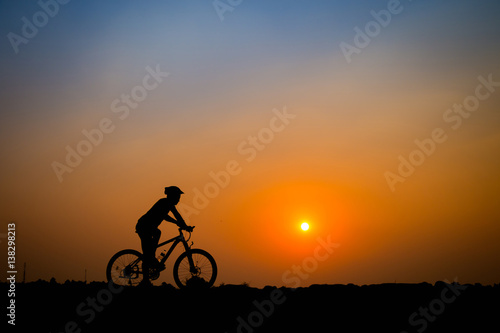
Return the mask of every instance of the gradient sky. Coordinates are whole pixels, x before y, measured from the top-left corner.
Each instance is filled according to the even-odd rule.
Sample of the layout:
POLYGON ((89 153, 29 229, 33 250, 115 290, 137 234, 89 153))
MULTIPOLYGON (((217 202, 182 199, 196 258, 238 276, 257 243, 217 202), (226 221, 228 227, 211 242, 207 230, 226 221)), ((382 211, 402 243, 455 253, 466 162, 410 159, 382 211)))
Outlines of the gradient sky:
MULTIPOLYGON (((400 10, 348 64, 340 46, 342 42, 354 45, 355 27, 362 29, 375 18, 369 12, 387 9, 388 1, 243 1, 220 18, 211 1, 72 1, 66 4, 15 51, 8 34, 22 35, 24 20, 43 19, 36 1, 0 1, 0 98, 1 102, 0 125, 2 164, 0 175, 1 233, 5 237, 7 223, 16 220, 18 265, 27 262, 27 281, 55 277, 58 281, 83 279, 86 268, 88 280, 104 280, 106 263, 117 250, 140 247, 134 224, 163 194, 163 187, 176 184, 184 190, 182 211, 196 228, 193 237, 196 246, 211 252, 219 265, 218 283, 248 283, 253 286, 290 285, 289 272, 312 263, 319 238, 339 245, 326 259, 308 268, 308 276, 297 280, 303 286, 318 283, 430 282, 457 279, 461 282, 491 284, 500 282, 500 154, 500 86, 456 129, 442 118, 446 111, 475 93, 481 76, 500 83, 500 2, 493 0, 401 1, 400 10), (58 179, 52 163, 66 164, 67 146, 74 148, 85 138, 81 131, 95 129, 106 117, 114 127, 71 172, 58 179), (407 159, 417 148, 415 141, 429 139, 436 128, 441 128, 446 136, 405 181, 389 187, 386 172, 397 174, 401 156, 407 159), (121 120, 111 104, 141 84, 150 67, 170 74, 121 120), (238 163, 238 172, 202 205, 197 191, 214 190, 211 172, 218 173, 230 163, 238 163), (295 115, 270 136, 269 126, 278 112, 295 115), (260 134, 267 143, 252 149, 251 141, 260 134), (304 220, 312 226, 307 233, 299 229, 304 220)), ((166 222, 160 227, 164 238, 175 235, 176 227, 166 222)), ((173 282, 169 270, 159 281, 173 282)), ((6 251, 5 238, 0 238, 2 251, 6 251)))

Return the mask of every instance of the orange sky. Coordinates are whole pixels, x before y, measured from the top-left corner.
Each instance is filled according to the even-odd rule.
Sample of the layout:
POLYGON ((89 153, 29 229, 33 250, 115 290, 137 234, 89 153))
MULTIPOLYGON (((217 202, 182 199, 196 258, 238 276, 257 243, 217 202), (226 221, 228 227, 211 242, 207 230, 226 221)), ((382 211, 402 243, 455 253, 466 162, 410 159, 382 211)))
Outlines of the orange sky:
MULTIPOLYGON (((499 282, 500 197, 499 156, 500 86, 485 86, 479 77, 500 83, 498 22, 487 14, 500 10, 496 1, 486 1, 483 9, 465 1, 463 8, 450 1, 434 6, 424 3, 408 7, 348 64, 338 45, 343 41, 353 43, 354 27, 370 21, 369 11, 383 9, 386 2, 365 2, 361 6, 300 3, 283 11, 276 1, 275 5, 246 4, 236 8, 222 23, 211 6, 162 4, 162 12, 148 6, 107 4, 91 23, 91 5, 69 5, 15 55, 7 39, 1 55, 3 71, 1 128, 3 160, 0 189, 2 234, 10 221, 16 221, 17 265, 27 262, 27 281, 50 278, 83 280, 85 268, 88 280, 104 280, 106 263, 117 250, 141 247, 134 229, 136 221, 162 196, 164 186, 176 185, 185 191, 179 208, 196 228, 193 237, 195 245, 213 254, 220 268, 217 283, 249 283, 253 286, 334 283, 432 282, 446 279, 490 284, 499 282), (426 141, 437 127, 447 136, 404 182, 389 185, 386 172, 397 175, 401 156, 406 159, 418 148, 414 140, 426 141), (482 92, 490 92, 456 129, 442 116, 451 108, 475 95, 480 84, 482 92), (73 167, 68 166, 66 147, 85 149, 83 130, 90 131, 100 126, 110 132, 93 138, 100 142, 73 167), (112 107, 113 101, 158 82, 134 108, 121 101, 119 113, 112 107), (54 161, 73 170, 56 175, 54 161), (331 252, 317 248, 329 240, 336 245, 331 252), (150 70, 168 73, 156 81, 150 70), (312 226, 306 233, 299 228, 304 220, 312 226), (78 30, 71 25, 73 19, 84 28, 78 30), (302 278, 297 268, 308 274, 302 278), (468 13, 469 21, 459 19, 468 13)), ((37 8, 2 4, 11 19, 2 23, 2 33, 22 30, 20 18, 37 8)), ((176 227, 166 222, 160 227, 164 238, 176 235, 176 227)), ((173 283, 169 269, 159 280, 173 283)))

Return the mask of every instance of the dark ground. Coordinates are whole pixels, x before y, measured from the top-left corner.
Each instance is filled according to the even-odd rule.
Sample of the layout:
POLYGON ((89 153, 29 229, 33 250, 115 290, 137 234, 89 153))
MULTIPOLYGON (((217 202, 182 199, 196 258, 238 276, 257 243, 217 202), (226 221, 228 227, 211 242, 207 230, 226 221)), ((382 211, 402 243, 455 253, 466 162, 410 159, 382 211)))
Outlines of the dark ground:
MULTIPOLYGON (((206 290, 179 290, 169 285, 154 287, 148 289, 134 288, 114 289, 106 283, 69 282, 61 284, 40 281, 26 284, 17 284, 15 293, 16 311, 16 331, 31 332, 237 332, 245 333, 256 332, 446 332, 500 332, 500 285, 491 286, 447 284, 440 282, 434 284, 387 284, 362 286, 348 285, 317 285, 296 289, 268 287, 261 289, 240 285, 226 285, 206 290)), ((7 298, 9 285, 1 282, 2 294, 7 298)), ((3 321, 10 320, 3 314, 3 321)))

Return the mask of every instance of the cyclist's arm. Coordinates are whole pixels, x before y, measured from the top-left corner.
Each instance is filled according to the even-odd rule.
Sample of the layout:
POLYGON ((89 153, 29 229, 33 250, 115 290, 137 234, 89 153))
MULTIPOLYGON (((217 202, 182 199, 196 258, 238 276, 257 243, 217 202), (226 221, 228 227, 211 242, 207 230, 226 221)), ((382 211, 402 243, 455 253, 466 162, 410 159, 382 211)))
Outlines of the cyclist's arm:
POLYGON ((171 222, 177 224, 177 220, 168 215, 166 215, 165 220, 166 221, 171 222))
POLYGON ((175 207, 172 207, 171 211, 175 218, 175 219, 172 218, 173 221, 170 221, 177 224, 180 228, 184 228, 188 227, 184 220, 180 214, 175 207))

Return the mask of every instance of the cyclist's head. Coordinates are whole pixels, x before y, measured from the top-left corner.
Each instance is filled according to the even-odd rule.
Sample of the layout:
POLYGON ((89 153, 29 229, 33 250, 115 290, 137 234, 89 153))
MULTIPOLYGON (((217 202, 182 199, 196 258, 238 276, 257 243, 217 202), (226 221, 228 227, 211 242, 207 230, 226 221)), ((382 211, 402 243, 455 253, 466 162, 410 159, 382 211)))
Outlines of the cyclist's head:
POLYGON ((176 186, 168 186, 170 187, 165 187, 165 191, 164 192, 167 196, 170 200, 171 199, 177 203, 180 199, 181 194, 185 193, 178 187, 176 186))

